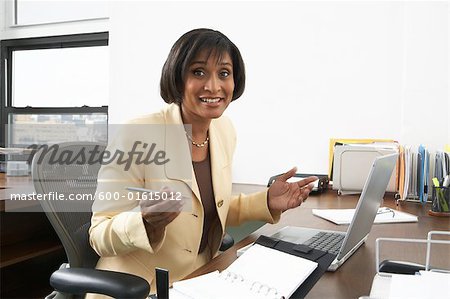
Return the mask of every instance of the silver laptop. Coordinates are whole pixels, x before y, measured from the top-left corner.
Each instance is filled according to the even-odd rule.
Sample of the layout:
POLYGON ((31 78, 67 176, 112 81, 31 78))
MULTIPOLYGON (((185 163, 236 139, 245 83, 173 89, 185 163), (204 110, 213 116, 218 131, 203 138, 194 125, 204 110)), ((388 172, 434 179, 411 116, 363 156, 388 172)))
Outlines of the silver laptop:
POLYGON ((314 248, 329 252, 337 256, 328 269, 330 271, 334 271, 341 265, 364 243, 367 238, 372 226, 383 197, 388 185, 392 172, 396 165, 398 154, 391 154, 376 158, 369 173, 357 205, 355 213, 347 232, 343 232, 322 230, 300 227, 285 227, 276 233, 272 235, 272 237, 297 244, 304 244, 314 248))

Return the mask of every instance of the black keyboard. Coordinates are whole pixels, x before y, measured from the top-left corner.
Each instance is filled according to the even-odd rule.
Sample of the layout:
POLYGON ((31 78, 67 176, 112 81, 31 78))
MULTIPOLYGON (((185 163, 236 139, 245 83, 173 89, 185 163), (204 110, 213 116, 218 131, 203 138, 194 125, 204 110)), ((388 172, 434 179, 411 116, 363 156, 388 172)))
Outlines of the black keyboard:
POLYGON ((303 243, 303 244, 308 246, 312 248, 328 252, 334 254, 338 254, 345 236, 345 235, 337 233, 320 232, 315 235, 303 243))

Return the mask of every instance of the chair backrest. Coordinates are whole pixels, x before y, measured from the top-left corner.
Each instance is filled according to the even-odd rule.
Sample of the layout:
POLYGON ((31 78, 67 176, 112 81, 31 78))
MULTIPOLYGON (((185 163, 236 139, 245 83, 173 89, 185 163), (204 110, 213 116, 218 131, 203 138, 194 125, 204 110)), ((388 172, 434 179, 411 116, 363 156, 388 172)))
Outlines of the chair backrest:
POLYGON ((44 200, 39 201, 49 220, 59 237, 64 247, 70 266, 75 267, 93 268, 98 260, 98 256, 89 244, 88 230, 90 225, 91 215, 91 208, 97 186, 97 175, 101 165, 101 157, 106 145, 92 142, 66 142, 42 148, 34 154, 32 165, 32 176, 36 193, 48 197, 44 200))

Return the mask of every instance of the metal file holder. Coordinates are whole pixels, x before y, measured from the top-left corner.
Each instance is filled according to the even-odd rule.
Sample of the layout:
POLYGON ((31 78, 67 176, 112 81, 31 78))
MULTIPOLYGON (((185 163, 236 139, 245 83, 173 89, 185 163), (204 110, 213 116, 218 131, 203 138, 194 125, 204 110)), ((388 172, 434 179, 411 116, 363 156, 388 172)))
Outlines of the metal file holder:
POLYGON ((450 240, 433 240, 432 237, 434 235, 445 235, 450 236, 450 231, 430 231, 427 236, 427 239, 418 239, 396 238, 376 238, 376 258, 375 262, 376 262, 377 275, 389 277, 393 275, 390 273, 380 272, 380 243, 385 241, 390 242, 418 243, 427 243, 426 258, 425 271, 436 271, 450 273, 450 270, 441 270, 443 269, 436 270, 430 269, 431 244, 445 244, 450 245, 450 240))

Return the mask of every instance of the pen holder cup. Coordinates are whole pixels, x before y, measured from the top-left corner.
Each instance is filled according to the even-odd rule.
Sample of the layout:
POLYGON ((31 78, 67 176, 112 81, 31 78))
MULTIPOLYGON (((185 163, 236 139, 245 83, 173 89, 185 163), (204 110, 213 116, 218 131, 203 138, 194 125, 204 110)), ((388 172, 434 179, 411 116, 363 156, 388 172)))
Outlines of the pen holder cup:
POLYGON ((430 212, 430 215, 439 216, 450 216, 450 187, 433 187, 432 204, 432 208, 430 212))

